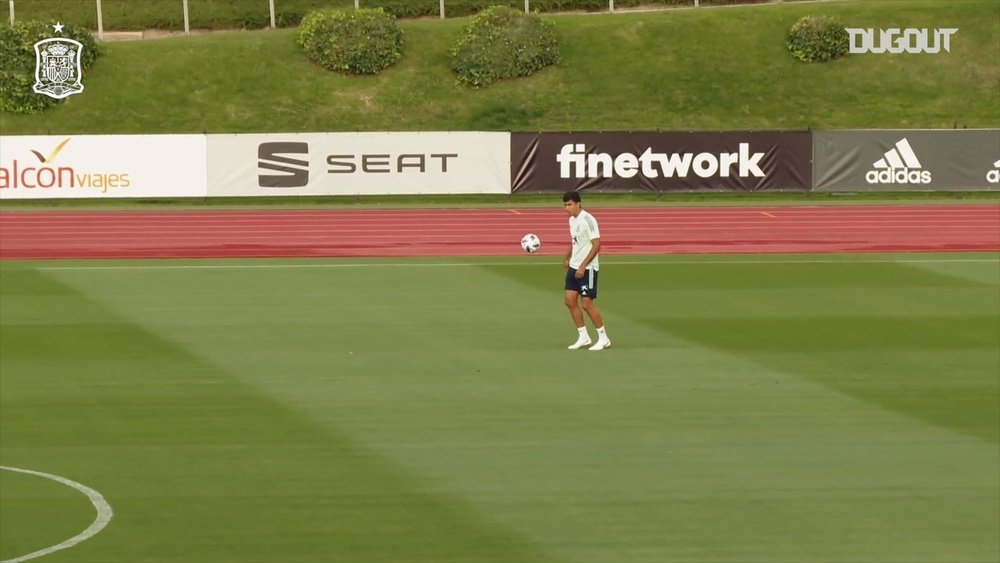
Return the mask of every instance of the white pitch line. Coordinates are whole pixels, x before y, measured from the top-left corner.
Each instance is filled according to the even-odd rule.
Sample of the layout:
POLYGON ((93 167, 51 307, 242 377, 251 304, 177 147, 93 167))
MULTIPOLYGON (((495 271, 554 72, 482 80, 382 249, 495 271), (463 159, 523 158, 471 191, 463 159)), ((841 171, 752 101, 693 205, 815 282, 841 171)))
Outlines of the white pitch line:
POLYGON ((111 507, 99 492, 82 484, 57 475, 31 470, 0 465, 0 470, 4 470, 37 476, 53 480, 81 492, 87 496, 97 511, 97 517, 89 527, 79 534, 58 544, 11 559, 0 561, 0 563, 19 563, 71 547, 99 533, 112 520, 113 512, 111 507))
MULTIPOLYGON (((311 264, 225 264, 141 265, 93 266, 45 266, 35 268, 40 271, 133 270, 137 271, 156 270, 216 270, 239 269, 310 269, 424 267, 516 266, 541 266, 552 267, 553 261, 540 261, 498 262, 414 262, 392 263, 333 263, 311 264)), ((837 260, 833 259, 773 260, 688 260, 666 261, 617 261, 604 259, 607 264, 620 265, 725 265, 770 264, 833 264, 838 263, 863 264, 914 263, 920 264, 931 263, 1000 263, 999 258, 937 259, 930 258, 918 259, 881 259, 837 260)), ((548 257, 558 257, 554 255, 544 255, 548 257)))

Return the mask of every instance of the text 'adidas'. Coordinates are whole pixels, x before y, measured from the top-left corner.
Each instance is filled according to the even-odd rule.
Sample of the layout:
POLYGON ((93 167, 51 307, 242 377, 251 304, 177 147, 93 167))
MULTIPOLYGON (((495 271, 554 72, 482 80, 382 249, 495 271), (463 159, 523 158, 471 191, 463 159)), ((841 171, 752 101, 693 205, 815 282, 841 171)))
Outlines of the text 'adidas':
POLYGON ((895 144, 895 147, 886 152, 884 156, 873 164, 873 169, 866 173, 865 178, 869 184, 929 184, 932 180, 931 172, 927 170, 922 170, 922 166, 907 139, 903 138, 895 144))

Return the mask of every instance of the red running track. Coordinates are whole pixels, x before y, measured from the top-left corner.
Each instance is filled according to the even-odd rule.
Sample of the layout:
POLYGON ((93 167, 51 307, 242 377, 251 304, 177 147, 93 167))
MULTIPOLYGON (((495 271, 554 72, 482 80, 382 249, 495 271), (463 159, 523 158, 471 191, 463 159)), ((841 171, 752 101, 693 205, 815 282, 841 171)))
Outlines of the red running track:
MULTIPOLYGON (((273 210, 163 211, 0 211, 0 259, 258 257, 436 256, 451 255, 509 255, 521 252, 518 242, 523 234, 534 231, 543 240, 542 254, 561 254, 568 245, 567 217, 561 208, 545 209, 273 210)), ((981 204, 826 206, 588 208, 600 221, 605 254, 725 253, 921 252, 928 251, 1000 251, 1000 202, 981 204)))

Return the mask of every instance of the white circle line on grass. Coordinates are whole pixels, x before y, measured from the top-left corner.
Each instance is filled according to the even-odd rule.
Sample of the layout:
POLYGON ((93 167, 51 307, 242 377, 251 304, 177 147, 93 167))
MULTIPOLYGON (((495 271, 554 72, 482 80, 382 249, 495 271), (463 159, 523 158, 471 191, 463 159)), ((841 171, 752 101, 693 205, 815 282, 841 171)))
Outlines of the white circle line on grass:
POLYGON ((71 538, 52 546, 10 559, 0 561, 0 563, 19 563, 47 555, 54 552, 69 548, 97 534, 109 523, 113 516, 113 511, 111 507, 99 492, 82 484, 57 475, 26 469, 0 465, 0 470, 4 470, 46 478, 67 486, 76 490, 86 495, 93 505, 97 512, 97 517, 84 531, 71 538))

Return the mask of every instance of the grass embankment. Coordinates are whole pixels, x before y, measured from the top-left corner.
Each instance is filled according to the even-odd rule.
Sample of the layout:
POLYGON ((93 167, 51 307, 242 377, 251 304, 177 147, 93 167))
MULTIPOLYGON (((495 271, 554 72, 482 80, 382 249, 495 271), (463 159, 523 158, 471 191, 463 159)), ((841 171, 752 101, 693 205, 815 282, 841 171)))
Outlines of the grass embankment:
POLYGON ((294 42, 295 30, 241 32, 102 45, 105 54, 85 76, 86 92, 38 116, 0 114, 2 134, 25 134, 477 130, 688 130, 1000 127, 1000 3, 980 0, 956 0, 947 2, 902 1, 768 6, 605 15, 551 16, 562 45, 563 63, 526 79, 504 82, 478 91, 458 84, 448 66, 448 53, 468 19, 401 21, 406 41, 404 57, 398 64, 377 76, 357 77, 328 72, 306 61, 294 42), (937 55, 856 55, 829 64, 806 64, 793 60, 784 45, 785 33, 799 17, 809 14, 835 15, 851 26, 882 27, 897 21, 912 27, 958 27, 951 52, 937 55))

